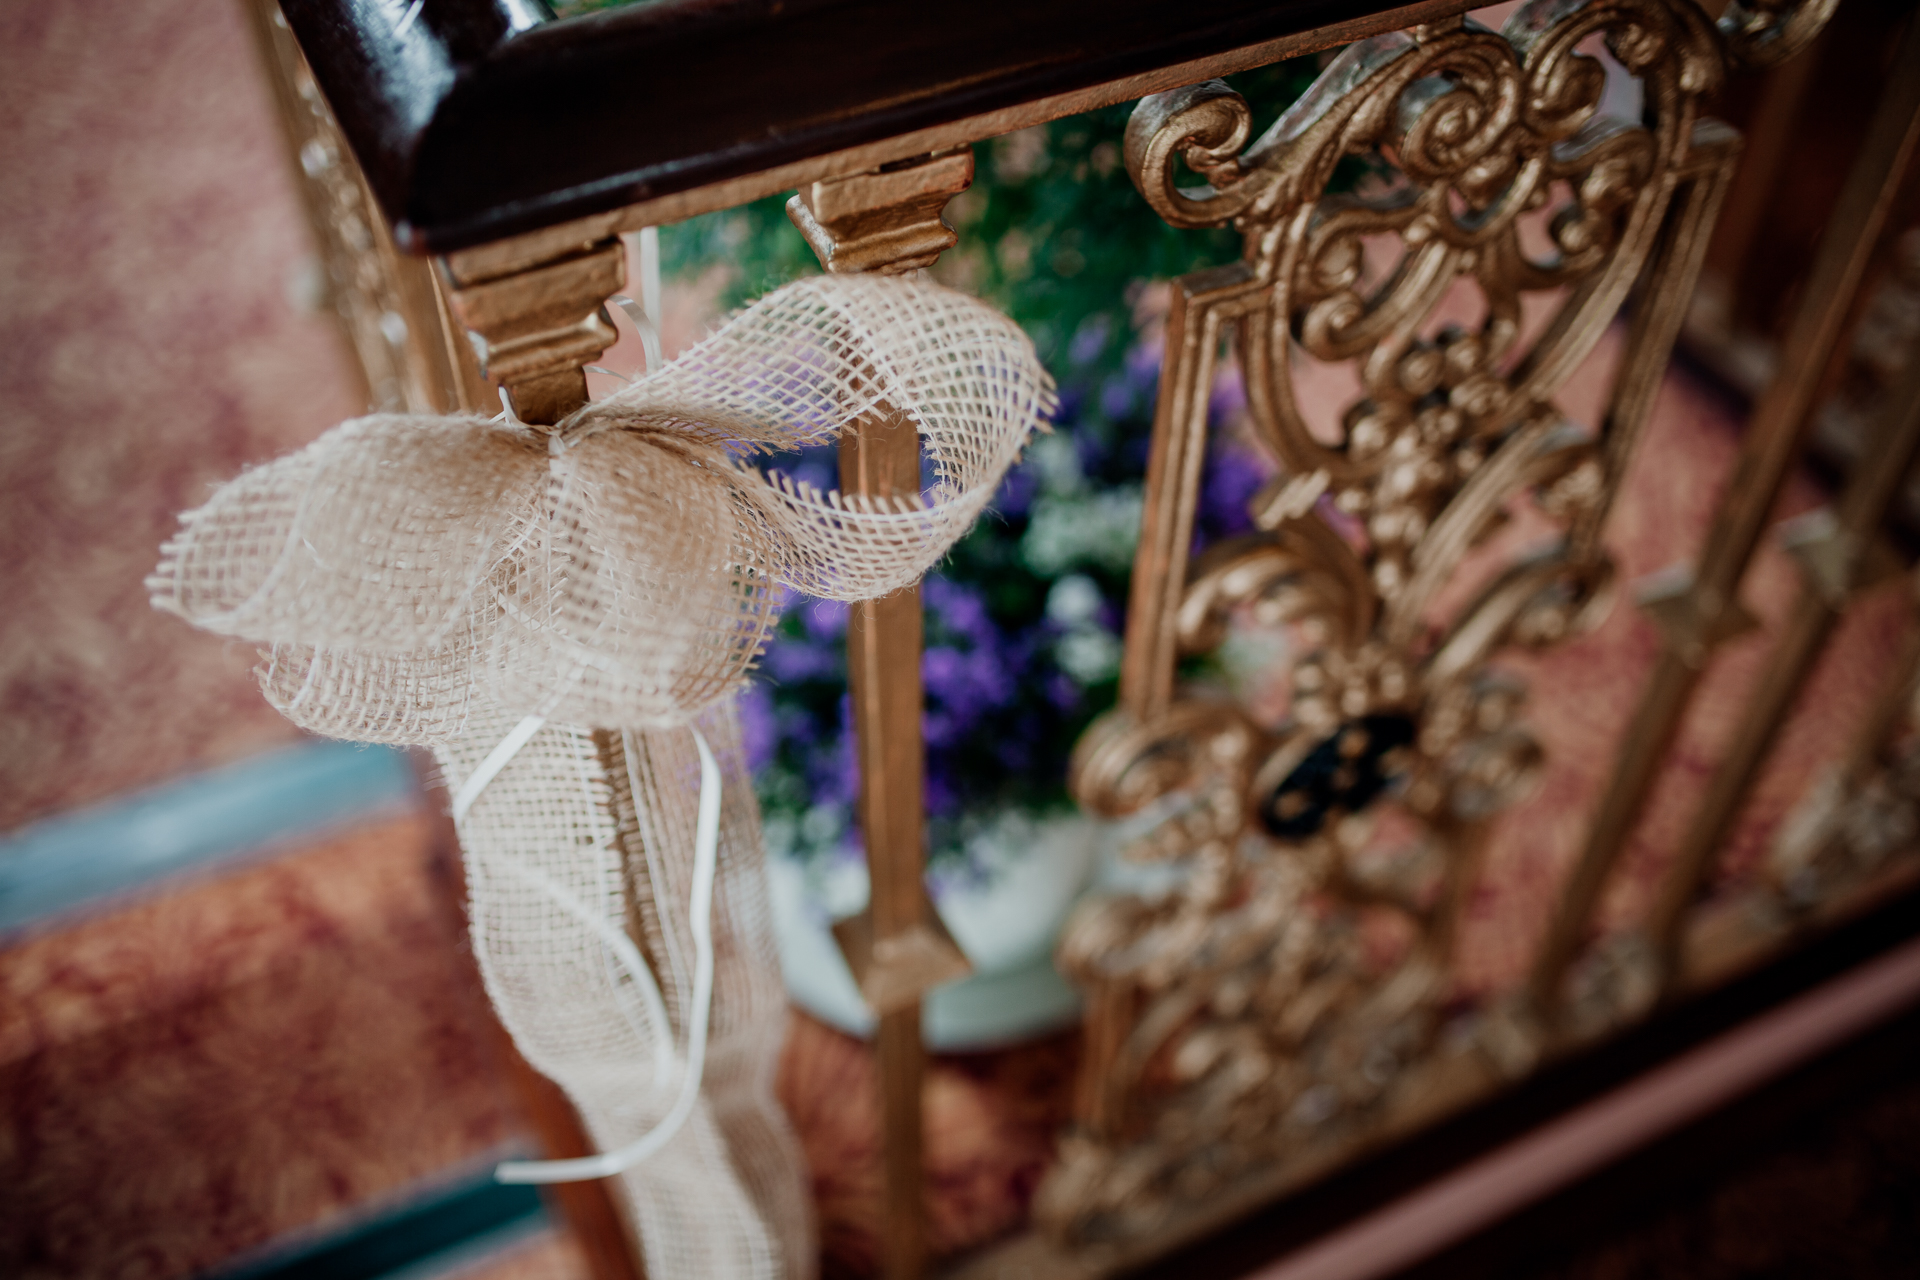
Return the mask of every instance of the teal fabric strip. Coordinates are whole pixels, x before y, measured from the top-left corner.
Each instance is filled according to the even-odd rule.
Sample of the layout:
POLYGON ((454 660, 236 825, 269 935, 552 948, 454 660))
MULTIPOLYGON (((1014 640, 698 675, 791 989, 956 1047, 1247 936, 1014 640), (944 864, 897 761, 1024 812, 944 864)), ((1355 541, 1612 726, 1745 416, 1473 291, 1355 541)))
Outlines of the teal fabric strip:
POLYGON ((206 1280, 427 1280, 469 1266, 518 1242, 552 1224, 539 1192, 532 1187, 500 1185, 487 1173, 418 1196, 384 1212, 298 1244, 268 1249, 211 1273, 206 1280))
POLYGON ((377 812, 418 804, 418 788, 406 754, 393 748, 315 741, 272 752, 28 825, 0 838, 0 935, 119 896, 173 874, 361 820, 377 812))

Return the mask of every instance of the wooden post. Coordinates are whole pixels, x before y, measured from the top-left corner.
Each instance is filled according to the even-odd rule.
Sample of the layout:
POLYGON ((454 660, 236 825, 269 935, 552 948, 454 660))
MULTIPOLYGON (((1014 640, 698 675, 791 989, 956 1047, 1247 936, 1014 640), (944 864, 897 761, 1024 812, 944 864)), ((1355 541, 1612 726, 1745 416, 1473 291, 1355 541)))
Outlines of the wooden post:
MULTIPOLYGON (((875 956, 892 959, 927 933, 921 881, 924 759, 921 734, 922 684, 920 665, 923 623, 917 584, 880 599, 855 603, 848 613, 847 653, 861 782, 858 817, 865 840, 871 887, 866 929, 842 930, 851 962, 864 950, 866 964, 853 963, 876 1011, 884 1157, 882 1258, 888 1277, 913 1277, 921 1271, 925 1252, 922 1197, 923 1146, 920 1101, 925 1058, 920 1040, 921 994, 915 975, 896 964, 873 964, 875 956)), ((875 495, 917 490, 919 456, 917 434, 911 422, 868 419, 842 443, 841 482, 846 491, 875 495)))
MULTIPOLYGON (((848 663, 861 783, 858 814, 872 883, 869 909, 834 930, 863 994, 876 1013, 884 1159, 882 1262, 888 1280, 911 1280, 923 1273, 926 1256, 921 1096, 925 1057, 920 1038, 921 999, 927 989, 966 974, 969 965, 940 923, 925 895, 920 591, 916 585, 851 607, 848 626, 848 663)), ((790 200, 787 210, 829 272, 897 274, 929 265, 958 238, 939 216, 944 204, 972 181, 972 152, 962 151, 852 177, 813 183, 790 200)), ((921 452, 914 423, 884 406, 861 421, 843 439, 840 458, 842 490, 875 498, 918 494, 921 452)))

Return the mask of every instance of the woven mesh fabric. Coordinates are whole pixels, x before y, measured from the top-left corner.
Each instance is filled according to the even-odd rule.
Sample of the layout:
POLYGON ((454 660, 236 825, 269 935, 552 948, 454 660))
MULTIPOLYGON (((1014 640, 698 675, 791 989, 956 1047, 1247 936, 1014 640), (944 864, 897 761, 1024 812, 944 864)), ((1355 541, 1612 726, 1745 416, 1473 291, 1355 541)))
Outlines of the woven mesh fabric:
MULTIPOLYGON (((459 826, 468 872, 473 946, 494 1005, 527 1060, 569 1092, 599 1149, 616 1150, 659 1124, 679 1091, 694 959, 687 925, 700 764, 687 729, 611 733, 548 725, 523 747, 485 789, 459 826), (669 1026, 657 1025, 640 990, 614 958, 602 931, 611 926, 634 938, 660 986, 669 1026), (665 1043, 681 1049, 662 1064, 656 1050, 665 1043)), ((716 979, 701 1099, 693 1115, 659 1154, 621 1175, 650 1276, 801 1277, 811 1274, 815 1253, 803 1157, 771 1090, 787 1014, 767 903, 758 815, 730 702, 697 718, 721 766, 725 790, 715 894, 716 979)), ((457 787, 512 725, 504 716, 476 718, 471 736, 435 750, 451 789, 457 787)))
POLYGON ((491 998, 528 1060, 568 1090, 602 1151, 619 1149, 655 1128, 673 1105, 688 1062, 694 962, 690 912, 700 768, 689 725, 698 725, 721 765, 724 801, 714 902, 715 974, 705 1071, 694 1115, 653 1158, 620 1175, 654 1277, 807 1277, 815 1261, 804 1165, 770 1086, 786 1013, 766 898, 759 820, 731 703, 773 624, 782 586, 843 600, 876 597, 917 580, 970 525, 1051 405, 1051 386, 1019 328, 981 303, 915 279, 822 276, 766 296, 671 364, 547 431, 473 416, 374 416, 340 425, 300 452, 244 473, 183 519, 149 582, 155 604, 209 630, 266 644, 259 676, 268 700, 299 724, 330 737, 432 746, 456 792, 525 716, 547 721, 485 786, 459 823, 469 874, 472 939, 491 998), (920 434, 934 483, 924 496, 885 503, 815 491, 752 468, 764 453, 833 440, 862 417, 881 415, 920 434))
POLYGON ((678 725, 736 689, 774 623, 777 584, 829 599, 870 599, 914 582, 972 524, 1052 401, 1049 383, 1018 326, 979 302, 923 282, 853 276, 804 279, 765 297, 660 372, 582 410, 550 434, 473 417, 371 417, 341 425, 302 451, 245 473, 184 519, 150 582, 155 604, 210 630, 272 644, 262 681, 270 700, 291 718, 317 732, 368 740, 433 743, 455 740, 480 701, 577 725, 678 725), (763 453, 832 440, 861 416, 882 410, 919 431, 934 482, 927 495, 890 502, 818 492, 748 465, 763 453))

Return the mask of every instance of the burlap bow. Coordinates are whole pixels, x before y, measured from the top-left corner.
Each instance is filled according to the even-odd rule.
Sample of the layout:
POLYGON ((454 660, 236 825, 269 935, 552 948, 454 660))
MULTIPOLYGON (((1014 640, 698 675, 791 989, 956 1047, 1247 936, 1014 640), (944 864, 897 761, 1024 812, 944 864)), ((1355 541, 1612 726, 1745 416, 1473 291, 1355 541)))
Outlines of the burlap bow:
POLYGON ((664 1141, 673 1154, 623 1174, 652 1275, 804 1276, 813 1262, 799 1151, 769 1092, 785 1011, 765 898, 760 833, 731 703, 775 620, 782 588, 844 600, 872 598, 916 581, 972 523, 1051 404, 1051 386, 1020 329, 977 301, 918 280, 822 276, 763 297, 681 358, 547 431, 477 416, 375 416, 344 423, 299 452, 244 473, 186 516, 150 582, 154 603, 206 629, 268 645, 259 675, 269 701, 297 723, 330 737, 434 746, 451 789, 468 870, 472 941, 497 1010, 530 1061, 569 1090, 602 1150, 649 1154, 664 1141), (832 441, 857 420, 879 413, 920 434, 934 481, 924 498, 884 502, 812 490, 750 468, 755 455, 832 441))

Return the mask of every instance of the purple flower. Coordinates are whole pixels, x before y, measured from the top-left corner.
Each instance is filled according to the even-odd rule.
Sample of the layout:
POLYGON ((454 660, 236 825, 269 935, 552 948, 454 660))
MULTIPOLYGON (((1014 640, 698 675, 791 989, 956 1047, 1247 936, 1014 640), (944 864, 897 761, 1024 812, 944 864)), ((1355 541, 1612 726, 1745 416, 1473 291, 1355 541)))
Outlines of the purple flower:
POLYGON ((825 737, 832 737, 832 730, 823 735, 821 728, 814 718, 805 709, 781 704, 777 699, 773 702, 774 712, 774 723, 780 742, 788 742, 813 747, 825 737))
POLYGON ((1230 419, 1245 410, 1247 403, 1246 391, 1238 362, 1228 364, 1217 373, 1209 403, 1210 421, 1221 422, 1230 419))
POLYGON ((1262 460, 1247 450, 1217 443, 1207 459, 1203 473, 1196 532, 1196 544, 1203 545, 1253 531, 1253 524, 1247 504, 1267 478, 1268 468, 1262 466, 1262 460))
POLYGON ((991 510, 1007 518, 1016 519, 1024 518, 1028 513, 1039 486, 1038 477, 1031 463, 1024 462, 1009 472, 993 502, 991 510))
POLYGON ((809 637, 817 641, 841 641, 846 634, 849 607, 845 602, 830 600, 814 600, 801 610, 801 619, 809 637))
POLYGON ((797 483, 823 491, 838 489, 838 470, 837 447, 830 445, 807 448, 795 454, 782 455, 768 460, 773 468, 782 471, 797 483))
POLYGON ((775 680, 782 683, 796 683, 800 681, 833 678, 840 674, 843 664, 837 645, 809 643, 798 638, 783 637, 769 647, 760 665, 775 680))
POLYGON ((982 714, 1012 702, 1018 687, 996 649, 965 653, 948 646, 928 648, 923 655, 923 678, 930 707, 928 714, 929 745, 943 745, 971 729, 982 714))
POLYGON ((936 575, 928 578, 923 585, 923 598, 927 611, 938 630, 957 639, 965 640, 972 648, 986 648, 994 646, 1000 637, 987 613, 985 603, 978 591, 971 587, 936 575))
MULTIPOLYGON (((1091 625, 1118 632, 1125 592, 1111 568, 1079 570, 1097 590, 1097 612, 1082 607, 1072 618, 1047 616, 1055 580, 1020 558, 1018 541, 1047 479, 1031 457, 1012 470, 991 507, 995 515, 955 548, 943 571, 922 583, 924 620, 922 733, 926 753, 925 800, 933 856, 949 857, 964 845, 963 815, 1010 805, 1044 808, 1065 802, 1064 769, 1075 735, 1110 695, 1110 680, 1089 689, 1060 664, 1063 637, 1091 625)), ((768 759, 768 800, 801 820, 816 807, 851 815, 860 787, 843 652, 849 609, 840 603, 795 598, 764 665, 774 680, 743 712, 757 765, 768 759)), ((1078 472, 1077 492, 1140 482, 1150 438, 1138 418, 1153 400, 1161 366, 1161 346, 1131 342, 1119 315, 1087 321, 1058 342, 1061 407, 1056 419, 1074 454, 1062 483, 1078 472)), ((1200 537, 1212 539, 1249 527, 1245 507, 1265 471, 1239 447, 1218 443, 1202 481, 1200 537)), ((837 464, 831 449, 818 447, 781 461, 793 477, 830 488, 837 464)), ((1217 419, 1241 413, 1242 388, 1225 377, 1209 404, 1217 419)), ((842 844, 858 843, 851 827, 842 844)), ((811 842, 838 837, 816 832, 811 842)), ((1034 334, 1044 349, 1050 335, 1034 334)))
POLYGON ((1055 421, 1062 425, 1078 420, 1085 397, 1080 386, 1069 384, 1058 387, 1058 406, 1055 421))
POLYGON ((923 793, 926 812, 931 816, 942 817, 956 815, 961 809, 961 799, 942 771, 930 770, 925 780, 923 793))
POLYGON ((779 734, 770 689, 764 681, 748 682, 737 702, 744 754, 749 771, 759 772, 772 762, 779 734))
POLYGON ((843 696, 839 703, 838 732, 827 740, 818 742, 808 761, 807 775, 814 802, 818 804, 850 806, 856 802, 859 791, 859 771, 855 738, 850 729, 852 721, 850 696, 843 696))
POLYGON ((1083 475, 1096 475, 1102 472, 1112 452, 1108 442, 1099 433, 1087 432, 1076 436, 1073 441, 1077 460, 1083 475))
POLYGON ((1162 343, 1136 343, 1127 353, 1123 366, 1126 379, 1135 390, 1145 391, 1154 387, 1157 383, 1163 359, 1164 348, 1162 343))
POLYGON ((995 755, 1002 768, 1010 772, 1023 772, 1034 767, 1032 739, 1028 734, 1015 733, 1001 736, 997 739, 995 755))
POLYGON ((1082 366, 1090 363, 1098 358, 1106 346, 1111 326, 1110 318, 1106 313, 1096 312, 1081 323, 1069 345, 1068 358, 1073 365, 1082 366))

